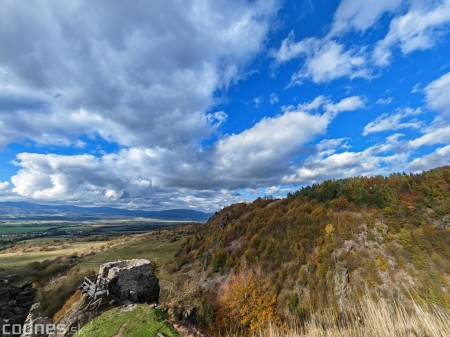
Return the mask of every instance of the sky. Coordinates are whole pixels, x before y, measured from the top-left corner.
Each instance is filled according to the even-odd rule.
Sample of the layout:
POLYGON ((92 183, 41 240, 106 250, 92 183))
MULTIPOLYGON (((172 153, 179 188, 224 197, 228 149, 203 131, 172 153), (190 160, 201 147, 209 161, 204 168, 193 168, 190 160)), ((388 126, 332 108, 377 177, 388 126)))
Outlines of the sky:
POLYGON ((249 201, 260 196, 281 197, 304 186, 330 179, 367 175, 386 175, 392 172, 420 172, 450 163, 450 0, 297 0, 214 0, 134 1, 40 0, 32 1, 0 0, 0 201, 28 201, 47 204, 68 204, 154 210, 180 208, 214 211, 234 202, 249 201))

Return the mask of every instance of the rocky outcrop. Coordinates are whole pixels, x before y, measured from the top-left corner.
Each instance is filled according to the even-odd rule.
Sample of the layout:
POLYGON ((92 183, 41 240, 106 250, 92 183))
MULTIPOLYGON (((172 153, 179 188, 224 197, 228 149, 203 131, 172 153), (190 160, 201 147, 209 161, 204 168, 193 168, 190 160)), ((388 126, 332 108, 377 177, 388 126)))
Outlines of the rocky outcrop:
MULTIPOLYGON (((36 289, 33 288, 31 282, 14 282, 14 276, 3 279, 0 279, 0 321, 1 327, 0 332, 0 336, 7 335, 11 332, 14 326, 21 325, 23 324, 32 305, 36 294, 36 289)), ((12 336, 17 335, 18 334, 12 334, 12 336)))
POLYGON ((129 302, 138 303, 158 303, 160 288, 158 279, 153 274, 153 267, 150 261, 142 259, 136 259, 134 260, 126 260, 107 263, 100 267, 99 275, 108 281, 110 291, 118 298, 121 303, 129 302))
POLYGON ((53 323, 49 318, 42 316, 41 308, 39 303, 35 303, 31 308, 23 326, 22 334, 21 337, 47 337, 49 333, 55 330, 56 328, 53 323))
POLYGON ((93 319, 98 316, 113 305, 117 305, 117 300, 120 304, 131 303, 155 303, 158 301, 160 288, 158 278, 153 274, 154 266, 147 260, 140 259, 119 261, 107 263, 101 266, 98 274, 108 282, 108 286, 114 297, 105 297, 101 305, 95 302, 90 306, 91 300, 88 295, 79 293, 75 296, 72 304, 55 324, 58 327, 63 327, 65 331, 48 335, 51 337, 61 337, 71 336, 83 326, 93 319))

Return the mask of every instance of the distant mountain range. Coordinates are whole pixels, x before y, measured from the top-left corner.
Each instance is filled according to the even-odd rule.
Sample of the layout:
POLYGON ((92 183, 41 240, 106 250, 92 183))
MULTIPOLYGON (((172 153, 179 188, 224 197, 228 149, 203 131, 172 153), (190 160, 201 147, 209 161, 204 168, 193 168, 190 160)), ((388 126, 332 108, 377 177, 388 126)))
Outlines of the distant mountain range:
POLYGON ((68 205, 49 205, 37 204, 26 202, 0 202, 0 218, 11 218, 11 217, 23 219, 56 218, 56 219, 79 218, 122 217, 141 217, 162 220, 178 220, 207 221, 213 214, 187 209, 176 209, 157 211, 132 210, 107 207, 83 207, 68 205))

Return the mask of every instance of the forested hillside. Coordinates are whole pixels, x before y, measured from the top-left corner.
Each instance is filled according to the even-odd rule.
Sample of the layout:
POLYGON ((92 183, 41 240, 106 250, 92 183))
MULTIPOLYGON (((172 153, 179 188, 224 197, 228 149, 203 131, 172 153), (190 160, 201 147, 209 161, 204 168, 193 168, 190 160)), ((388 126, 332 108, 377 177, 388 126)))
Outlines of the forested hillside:
MULTIPOLYGON (((262 198, 250 203, 235 204, 218 212, 187 241, 177 255, 177 268, 199 286, 198 293, 209 302, 208 322, 223 320, 230 317, 248 328, 255 328, 263 321, 283 321, 294 318, 301 320, 320 310, 332 308, 337 315, 343 315, 360 299, 369 294, 398 301, 406 306, 414 300, 424 303, 431 303, 444 308, 450 308, 450 167, 443 167, 419 174, 393 174, 387 177, 360 177, 328 181, 304 188, 280 200, 262 198), (245 301, 249 298, 258 305, 253 307, 245 301)), ((198 305, 198 297, 191 300, 198 305)))

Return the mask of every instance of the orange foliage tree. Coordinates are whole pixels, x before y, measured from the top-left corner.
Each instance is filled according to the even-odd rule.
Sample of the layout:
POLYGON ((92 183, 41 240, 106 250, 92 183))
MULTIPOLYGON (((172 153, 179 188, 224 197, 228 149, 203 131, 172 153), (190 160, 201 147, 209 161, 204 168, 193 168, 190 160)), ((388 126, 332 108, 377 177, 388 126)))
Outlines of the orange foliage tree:
POLYGON ((266 284, 260 276, 254 272, 247 271, 243 271, 230 277, 228 281, 221 288, 220 304, 224 310, 226 315, 232 319, 234 323, 238 322, 240 326, 253 331, 270 324, 278 321, 278 316, 276 312, 276 295, 272 289, 266 284))

